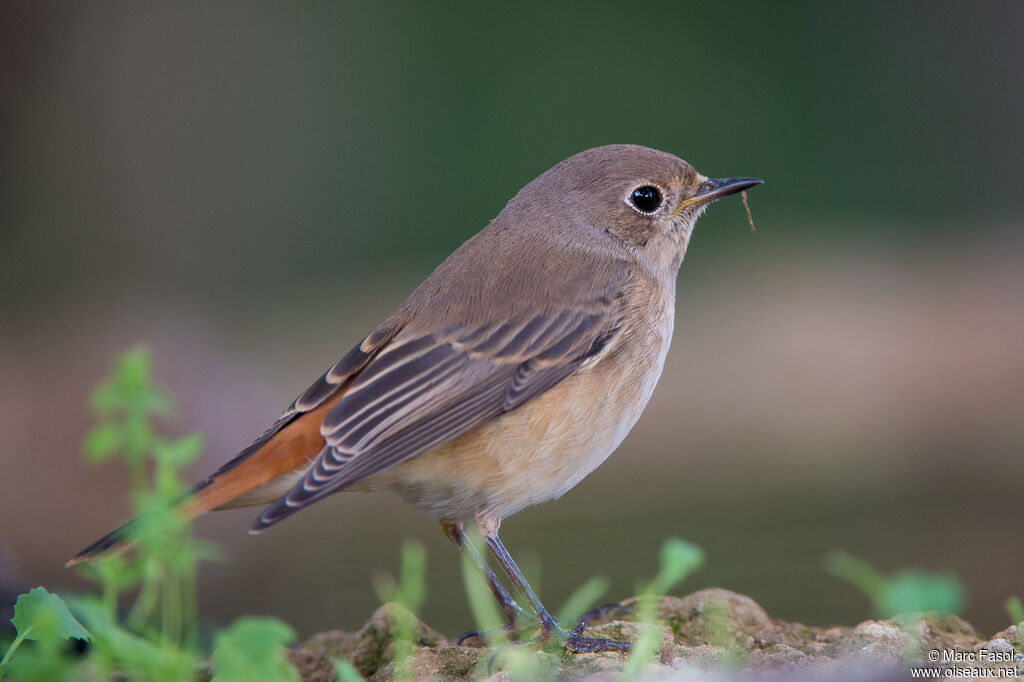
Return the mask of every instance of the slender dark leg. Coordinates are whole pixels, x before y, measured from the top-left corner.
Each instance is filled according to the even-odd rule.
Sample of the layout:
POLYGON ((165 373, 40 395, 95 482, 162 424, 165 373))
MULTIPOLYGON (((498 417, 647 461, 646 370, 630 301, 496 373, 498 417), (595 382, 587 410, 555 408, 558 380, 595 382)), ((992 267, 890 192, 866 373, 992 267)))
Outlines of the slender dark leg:
POLYGON ((517 590, 529 601, 543 630, 550 633, 561 631, 557 623, 549 614, 505 548, 496 534, 484 536, 485 541, 493 554, 500 564, 517 590))
POLYGON ((455 524, 441 522, 442 529, 458 548, 467 554, 473 564, 485 579, 489 588, 496 599, 510 624, 515 626, 518 616, 522 613, 522 609, 505 588, 472 543, 466 536, 461 523, 455 524))
POLYGON ((586 624, 582 623, 570 633, 566 633, 549 614, 499 539, 497 533, 497 522, 492 519, 478 518, 478 524, 489 548, 504 570, 513 584, 529 601, 536 615, 544 636, 554 636, 565 642, 566 649, 578 653, 585 653, 605 651, 627 652, 632 648, 630 642, 620 642, 604 639, 585 637, 581 634, 586 624))

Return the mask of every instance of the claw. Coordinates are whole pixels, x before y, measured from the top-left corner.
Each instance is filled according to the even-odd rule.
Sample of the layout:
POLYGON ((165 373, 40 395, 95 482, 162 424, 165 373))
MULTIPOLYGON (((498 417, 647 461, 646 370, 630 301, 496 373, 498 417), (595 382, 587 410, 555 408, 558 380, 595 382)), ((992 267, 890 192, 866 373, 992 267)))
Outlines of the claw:
POLYGON ((584 637, 582 633, 587 625, 581 622, 574 628, 565 641, 566 650, 576 653, 614 652, 627 653, 631 651, 631 642, 622 642, 601 638, 584 637))
POLYGON ((567 633, 560 628, 541 631, 542 640, 548 640, 553 637, 568 651, 575 653, 590 653, 611 651, 622 653, 628 653, 631 649, 631 642, 620 642, 608 639, 587 637, 582 634, 587 626, 583 621, 576 625, 572 631, 567 633))

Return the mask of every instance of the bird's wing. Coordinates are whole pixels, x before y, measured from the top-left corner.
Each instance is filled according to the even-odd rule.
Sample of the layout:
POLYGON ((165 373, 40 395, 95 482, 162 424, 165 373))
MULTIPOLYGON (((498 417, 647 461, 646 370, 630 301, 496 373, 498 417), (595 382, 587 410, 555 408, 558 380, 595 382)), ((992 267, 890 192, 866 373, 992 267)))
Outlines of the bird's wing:
MULTIPOLYGON (((577 370, 581 364, 607 347, 619 332, 621 298, 613 294, 583 308, 527 315, 500 323, 444 327, 432 333, 400 333, 365 365, 321 423, 321 432, 327 444, 300 482, 263 512, 251 530, 260 531, 325 496, 342 489, 370 475, 439 446, 541 394, 577 370)), ((315 385, 306 393, 320 394, 315 385)))
POLYGON ((348 382, 371 361, 399 331, 399 325, 393 324, 390 318, 363 339, 361 343, 347 353, 302 393, 260 437, 219 468, 210 476, 186 493, 184 497, 192 496, 250 458, 262 448, 275 436, 295 420, 318 407, 341 387, 348 382))

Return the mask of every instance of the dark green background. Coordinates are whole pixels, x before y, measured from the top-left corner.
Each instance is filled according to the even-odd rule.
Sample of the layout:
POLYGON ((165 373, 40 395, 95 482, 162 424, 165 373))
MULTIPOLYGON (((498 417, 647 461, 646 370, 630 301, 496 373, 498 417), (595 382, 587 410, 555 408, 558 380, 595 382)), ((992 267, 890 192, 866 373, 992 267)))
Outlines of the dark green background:
POLYGON ((81 287, 171 286, 235 297, 289 294, 360 269, 435 262, 494 215, 512 193, 541 171, 582 148, 613 142, 639 143, 676 152, 710 175, 760 175, 771 184, 754 199, 760 221, 786 225, 785 238, 890 240, 895 234, 922 239, 962 237, 966 220, 1016 215, 1022 154, 1019 32, 1024 13, 1019 3, 894 2, 866 3, 407 3, 210 3, 53 5, 7 1, 4 10, 3 284, 34 296, 58 296, 81 287), (885 221, 882 227, 849 234, 854 221, 885 221), (272 269, 265 266, 268 252, 282 256, 272 269))

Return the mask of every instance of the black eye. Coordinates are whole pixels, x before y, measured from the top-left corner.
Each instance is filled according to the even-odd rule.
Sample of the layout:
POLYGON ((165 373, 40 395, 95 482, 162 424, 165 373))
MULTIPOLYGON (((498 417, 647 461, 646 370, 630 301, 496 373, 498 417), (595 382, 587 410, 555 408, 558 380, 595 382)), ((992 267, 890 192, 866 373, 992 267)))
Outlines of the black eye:
POLYGON ((662 202, 662 197, 660 191, 652 186, 647 185, 636 188, 632 191, 629 198, 631 204, 640 211, 646 213, 652 213, 658 209, 662 202))

